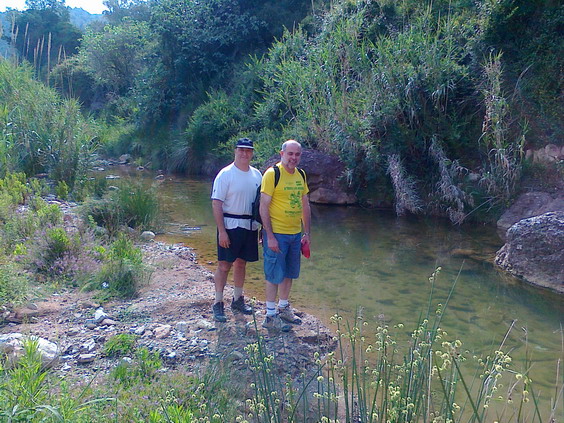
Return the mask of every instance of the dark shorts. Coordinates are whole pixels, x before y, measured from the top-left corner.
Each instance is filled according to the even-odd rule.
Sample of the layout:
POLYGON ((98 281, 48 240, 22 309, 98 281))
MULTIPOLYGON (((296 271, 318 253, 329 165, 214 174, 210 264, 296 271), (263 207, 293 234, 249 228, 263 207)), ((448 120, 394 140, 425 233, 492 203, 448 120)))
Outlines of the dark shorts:
POLYGON ((250 262, 258 261, 258 231, 253 231, 239 227, 234 229, 228 229, 227 232, 230 242, 230 248, 224 248, 220 246, 217 240, 218 256, 218 260, 233 263, 238 258, 250 262))
POLYGON ((264 265, 265 279, 274 284, 280 284, 285 278, 294 279, 298 278, 300 273, 300 263, 301 233, 295 234, 281 234, 273 233, 278 242, 281 253, 274 253, 268 246, 267 238, 265 234, 263 236, 264 258, 264 265))

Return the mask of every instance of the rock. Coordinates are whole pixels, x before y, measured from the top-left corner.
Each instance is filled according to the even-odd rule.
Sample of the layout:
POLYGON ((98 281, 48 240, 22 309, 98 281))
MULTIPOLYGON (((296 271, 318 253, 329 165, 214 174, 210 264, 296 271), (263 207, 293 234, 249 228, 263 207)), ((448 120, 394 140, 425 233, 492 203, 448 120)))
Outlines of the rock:
POLYGON ((206 320, 203 320, 203 319, 196 322, 195 326, 197 329, 210 330, 214 330, 215 328, 214 324, 206 320))
MULTIPOLYGON (((303 169, 306 173, 308 186, 310 190, 309 198, 311 202, 323 204, 336 204, 340 205, 353 204, 357 202, 356 196, 352 193, 348 191, 346 185, 343 181, 343 177, 345 170, 345 166, 336 156, 309 149, 304 149, 302 155, 299 167, 303 169)), ((276 154, 267 160, 266 164, 260 169, 263 173, 269 167, 280 161, 280 155, 276 154)))
POLYGON ((77 362, 80 364, 85 364, 93 362, 96 358, 96 354, 91 354, 80 354, 77 358, 77 362))
POLYGON ((521 220, 546 213, 552 211, 564 211, 564 194, 553 196, 544 192, 529 192, 521 195, 516 201, 500 218, 496 224, 503 239, 506 231, 514 224, 521 220))
POLYGON ((113 326, 118 324, 117 322, 111 319, 107 318, 105 318, 105 319, 101 321, 100 325, 105 326, 113 326))
POLYGON ((164 325, 158 325, 154 330, 156 340, 157 339, 163 339, 168 337, 169 336, 172 329, 171 325, 166 324, 164 325))
POLYGON ((12 334, 0 335, 0 355, 6 356, 6 363, 12 366, 17 364, 19 360, 25 353, 24 344, 29 341, 36 342, 39 355, 40 355, 42 364, 45 367, 50 367, 57 363, 59 356, 59 348, 56 344, 43 338, 31 336, 26 336, 20 333, 10 333, 12 334))
POLYGON ((144 241, 149 241, 154 239, 156 235, 155 234, 154 232, 150 231, 143 231, 140 236, 140 238, 144 241))
POLYGON ((507 232, 506 244, 497 252, 495 262, 499 266, 516 276, 521 277, 529 283, 551 289, 564 294, 564 211, 548 213, 522 220, 512 226, 507 232))
POLYGON ((175 326, 175 329, 179 336, 185 336, 189 329, 189 325, 188 322, 182 321, 178 322, 177 322, 175 326))
POLYGON ((96 343, 93 339, 89 339, 80 346, 80 351, 84 353, 89 353, 95 350, 96 348, 96 343))
POLYGON ((144 325, 134 329, 133 332, 136 335, 141 336, 145 333, 146 329, 146 325, 145 327, 144 325))
POLYGON ((91 330, 95 329, 97 326, 93 319, 87 319, 85 323, 86 328, 90 329, 91 330))
POLYGON ((67 333, 68 336, 72 337, 78 335, 80 333, 80 329, 78 328, 72 327, 74 328, 69 328, 66 333, 67 333))
POLYGON ((123 154, 119 157, 118 162, 119 160, 119 164, 128 164, 131 160, 131 155, 129 154, 123 154))
POLYGON ((100 323, 109 316, 104 312, 103 308, 98 308, 95 313, 93 320, 96 324, 100 323))

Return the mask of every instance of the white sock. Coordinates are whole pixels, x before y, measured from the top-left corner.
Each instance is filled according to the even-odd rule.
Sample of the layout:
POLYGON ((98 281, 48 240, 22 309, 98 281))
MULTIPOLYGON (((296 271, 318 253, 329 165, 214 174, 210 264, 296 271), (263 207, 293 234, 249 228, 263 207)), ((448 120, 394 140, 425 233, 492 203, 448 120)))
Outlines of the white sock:
POLYGON ((276 315, 276 302, 272 302, 268 301, 266 303, 266 313, 267 317, 272 317, 276 315))
POLYGON ((278 303, 278 307, 280 308, 284 308, 289 306, 289 302, 288 300, 284 300, 280 299, 278 303))
POLYGON ((237 300, 242 296, 243 292, 243 288, 235 287, 233 289, 233 300, 235 301, 237 300))
POLYGON ((216 291, 215 294, 215 303, 219 302, 223 302, 223 291, 219 292, 216 291))

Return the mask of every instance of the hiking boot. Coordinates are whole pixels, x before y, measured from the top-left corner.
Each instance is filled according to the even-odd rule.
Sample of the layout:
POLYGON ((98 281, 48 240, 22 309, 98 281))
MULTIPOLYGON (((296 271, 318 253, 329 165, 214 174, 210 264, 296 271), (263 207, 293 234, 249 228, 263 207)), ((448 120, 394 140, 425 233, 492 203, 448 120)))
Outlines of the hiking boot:
POLYGON ((283 307, 279 307, 278 310, 278 315, 280 318, 286 322, 294 324, 300 324, 302 323, 301 319, 296 316, 290 304, 287 305, 289 306, 283 307))
POLYGON ((266 328, 268 330, 278 330, 283 332, 287 332, 291 330, 291 325, 288 324, 282 321, 278 315, 274 315, 276 316, 266 316, 264 322, 262 323, 262 327, 266 328))
POLYGON ((222 302, 217 302, 212 306, 214 320, 218 322, 226 322, 227 320, 224 310, 224 303, 222 302))
POLYGON ((245 296, 240 296, 236 301, 232 300, 231 306, 232 310, 238 311, 244 314, 245 314, 249 315, 253 313, 253 308, 249 305, 245 304, 244 297, 245 296))

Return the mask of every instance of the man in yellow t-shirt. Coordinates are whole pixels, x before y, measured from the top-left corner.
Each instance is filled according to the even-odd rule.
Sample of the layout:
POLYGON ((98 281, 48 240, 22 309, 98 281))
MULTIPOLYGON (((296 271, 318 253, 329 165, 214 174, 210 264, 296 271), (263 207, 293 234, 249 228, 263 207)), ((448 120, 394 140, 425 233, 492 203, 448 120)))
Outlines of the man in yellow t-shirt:
POLYGON ((264 267, 266 283, 266 317, 262 327, 269 329, 279 329, 283 331, 289 331, 292 327, 288 323, 302 323, 294 314, 288 300, 293 280, 299 277, 300 267, 300 252, 302 244, 309 247, 311 214, 308 196, 309 191, 305 174, 297 166, 301 160, 302 149, 301 144, 294 140, 288 140, 282 146, 280 163, 276 164, 280 171, 279 182, 275 185, 275 172, 273 168, 268 169, 263 176, 261 187, 260 213, 263 226, 264 267), (276 298, 279 294, 278 314, 276 308, 276 298))

